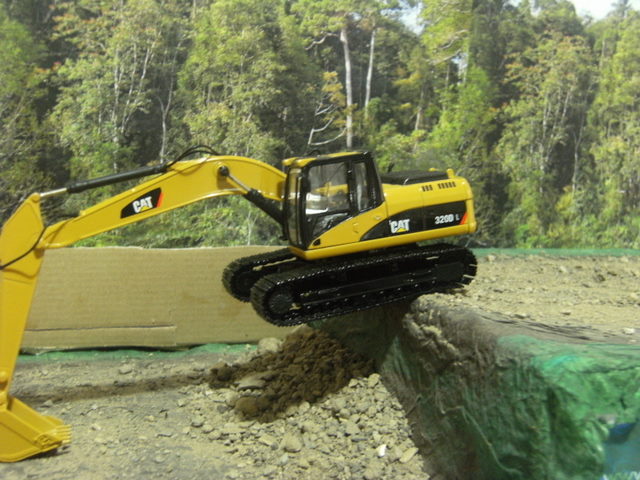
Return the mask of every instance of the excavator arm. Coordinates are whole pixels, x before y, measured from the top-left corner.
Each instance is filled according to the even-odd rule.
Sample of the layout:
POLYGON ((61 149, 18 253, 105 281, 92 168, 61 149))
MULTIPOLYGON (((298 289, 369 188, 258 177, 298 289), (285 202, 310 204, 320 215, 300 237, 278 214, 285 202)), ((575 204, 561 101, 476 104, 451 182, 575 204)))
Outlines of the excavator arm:
POLYGON ((231 156, 210 156, 203 158, 153 166, 82 182, 54 191, 33 194, 25 200, 3 226, 0 236, 0 462, 13 462, 60 447, 70 441, 70 428, 58 419, 40 414, 9 394, 10 387, 44 252, 48 249, 64 247, 106 231, 123 226, 205 199, 228 195, 242 195, 282 224, 282 212, 276 205, 283 201, 285 174, 265 163, 247 158, 231 156), (153 174, 157 175, 132 188, 82 211, 75 217, 46 227, 41 216, 40 204, 43 199, 55 195, 77 193, 85 190, 153 174))

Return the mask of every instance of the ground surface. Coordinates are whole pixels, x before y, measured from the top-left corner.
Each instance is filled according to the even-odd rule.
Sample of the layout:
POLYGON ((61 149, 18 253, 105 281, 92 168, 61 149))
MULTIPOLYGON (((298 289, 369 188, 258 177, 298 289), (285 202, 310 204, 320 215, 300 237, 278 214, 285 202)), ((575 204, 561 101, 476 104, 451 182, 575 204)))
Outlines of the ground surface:
POLYGON ((240 353, 159 356, 149 353, 146 357, 117 360, 23 361, 18 367, 12 393, 41 413, 55 416, 72 425, 73 437, 71 445, 59 451, 12 464, 0 464, 0 479, 5 480, 45 479, 49 480, 108 479, 310 479, 425 479, 424 462, 411 440, 409 427, 400 406, 385 388, 369 362, 346 350, 324 335, 306 327, 280 345, 276 339, 265 339, 257 350, 240 353))
POLYGON ((640 256, 587 256, 501 255, 480 256, 476 279, 465 289, 452 295, 439 295, 448 302, 472 306, 490 312, 496 312, 526 323, 535 322, 548 325, 583 327, 586 332, 590 330, 605 340, 640 343, 640 256))
MULTIPOLYGON (((258 350, 195 354, 183 356, 152 353, 119 359, 20 361, 11 393, 42 413, 60 417, 73 428, 73 443, 60 451, 14 464, 0 464, 0 479, 28 479, 216 479, 426 479, 429 461, 416 452, 404 414, 368 362, 343 349, 325 336, 303 329, 283 344, 265 338, 258 350)), ((562 257, 489 255, 480 258, 477 278, 466 290, 442 297, 452 304, 464 304, 505 315, 519 321, 559 325, 578 325, 614 339, 634 343, 640 340, 640 257, 562 257)))

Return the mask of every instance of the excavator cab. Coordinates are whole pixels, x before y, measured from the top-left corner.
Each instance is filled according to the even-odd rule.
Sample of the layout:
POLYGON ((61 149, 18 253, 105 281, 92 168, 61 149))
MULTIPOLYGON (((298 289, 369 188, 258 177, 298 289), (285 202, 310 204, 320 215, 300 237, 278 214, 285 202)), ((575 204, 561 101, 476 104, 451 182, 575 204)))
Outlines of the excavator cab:
POLYGON ((284 226, 290 244, 304 250, 322 245, 321 236, 335 226, 359 215, 380 205, 383 199, 380 182, 375 163, 369 154, 356 153, 345 156, 330 156, 298 160, 289 166, 285 192, 284 216, 287 220, 284 226))

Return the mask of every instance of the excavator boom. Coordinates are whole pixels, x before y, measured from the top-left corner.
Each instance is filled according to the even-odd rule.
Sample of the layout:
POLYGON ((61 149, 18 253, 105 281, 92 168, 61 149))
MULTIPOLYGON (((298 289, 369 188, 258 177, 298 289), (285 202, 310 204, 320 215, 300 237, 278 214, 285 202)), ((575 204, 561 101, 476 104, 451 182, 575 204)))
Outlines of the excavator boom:
POLYGON ((41 415, 9 394, 12 378, 44 253, 47 249, 64 247, 106 231, 139 221, 204 199, 228 195, 243 195, 277 220, 282 216, 273 203, 282 202, 285 174, 265 163, 243 157, 227 156, 215 156, 177 162, 165 168, 144 168, 129 175, 119 174, 73 185, 66 188, 40 194, 33 194, 25 200, 3 226, 0 236, 0 462, 13 462, 56 448, 70 441, 70 428, 57 419, 41 415), (161 173, 153 178, 81 212, 75 217, 46 227, 41 216, 40 203, 42 199, 54 195, 77 192, 91 188, 145 175, 151 173, 161 173), (251 185, 247 186, 237 178, 251 179, 251 185))

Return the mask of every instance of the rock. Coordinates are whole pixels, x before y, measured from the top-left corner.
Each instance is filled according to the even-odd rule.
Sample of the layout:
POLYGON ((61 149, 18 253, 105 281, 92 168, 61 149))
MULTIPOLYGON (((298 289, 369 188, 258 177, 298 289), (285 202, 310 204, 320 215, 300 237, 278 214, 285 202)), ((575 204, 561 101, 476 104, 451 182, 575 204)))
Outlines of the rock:
POLYGON ((197 416, 193 418, 191 422, 191 426, 195 428, 199 428, 203 426, 205 422, 205 421, 204 417, 200 416, 197 416))
POLYGON ((258 438, 258 442, 270 447, 271 447, 277 444, 277 440, 274 436, 267 434, 263 434, 258 438))
POLYGON ((240 434, 244 432, 244 429, 242 428, 238 425, 230 422, 231 423, 227 423, 222 426, 221 431, 224 435, 231 435, 240 434))
POLYGON ((238 412, 247 417, 255 417, 260 413, 260 409, 258 400, 256 397, 248 396, 239 397, 235 403, 235 408, 238 412))
POLYGON ((268 465, 266 466, 265 466, 262 472, 262 476, 267 477, 269 477, 277 472, 277 467, 274 465, 268 465))
POLYGON ((381 444, 376 450, 377 456, 380 458, 384 457, 386 455, 387 449, 387 445, 385 444, 381 444))
POLYGON ((337 397, 333 399, 331 403, 335 411, 339 411, 346 408, 346 400, 341 397, 337 397))
POLYGON ((260 389, 264 387, 265 384, 264 375, 263 373, 257 373, 248 375, 240 379, 237 383, 237 389, 241 391, 242 390, 260 389))
POLYGON ((380 460, 376 459, 376 460, 370 462, 365 469, 363 476, 365 480, 381 480, 384 475, 384 467, 380 460))
POLYGON ((225 362, 219 362, 210 368, 213 383, 222 383, 226 382, 230 380, 233 374, 233 369, 225 362))
POLYGON ((317 423, 311 420, 307 420, 309 421, 304 421, 301 426, 301 430, 304 432, 313 433, 319 432, 320 431, 322 427, 317 423))
POLYGON ((212 432, 214 429, 215 428, 211 425, 207 423, 206 423, 201 427, 201 431, 205 434, 208 434, 212 432))
POLYGON ((123 364, 118 370, 118 372, 123 375, 125 375, 129 374, 133 372, 133 366, 130 364, 123 364))
POLYGON ((290 433, 286 433, 283 438, 281 446, 282 446, 282 449, 289 453, 296 453, 302 450, 303 446, 302 442, 299 437, 290 433))
POLYGON ((275 353, 279 351, 282 344, 283 343, 281 339, 271 337, 267 337, 269 338, 264 338, 259 341, 258 346, 258 354, 271 353, 275 353))
POLYGON ((399 459, 399 462, 403 464, 407 463, 415 456, 418 451, 418 449, 414 447, 411 447, 404 451, 404 452, 399 459))
POLYGON ((206 369, 205 365, 203 363, 197 362, 193 362, 193 370, 199 372, 204 372, 206 369))
POLYGON ((357 424, 349 420, 345 421, 344 422, 344 427, 346 435, 351 436, 352 436, 356 435, 360 433, 360 429, 357 424))
POLYGON ((231 390, 229 390, 224 393, 223 397, 224 401, 228 406, 233 407, 234 407, 239 397, 239 395, 235 392, 231 390))
POLYGON ((369 388, 373 388, 379 383, 380 379, 380 375, 378 373, 374 373, 368 376, 367 383, 369 388))

